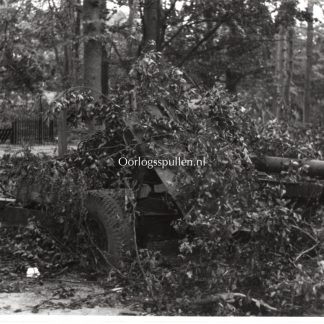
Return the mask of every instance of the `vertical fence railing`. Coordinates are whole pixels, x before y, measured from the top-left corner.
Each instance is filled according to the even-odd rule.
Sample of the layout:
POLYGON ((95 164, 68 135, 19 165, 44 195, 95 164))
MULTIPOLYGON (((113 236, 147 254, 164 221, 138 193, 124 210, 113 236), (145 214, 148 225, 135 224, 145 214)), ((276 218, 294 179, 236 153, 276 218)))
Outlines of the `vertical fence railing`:
POLYGON ((2 128, 4 129, 0 129, 0 144, 6 143, 10 138, 11 140, 12 134, 12 128, 2 128))
POLYGON ((33 144, 43 144, 47 142, 54 142, 55 133, 56 129, 55 128, 55 124, 53 120, 48 121, 44 121, 40 118, 36 118, 32 119, 19 119, 15 120, 12 124, 11 139, 11 143, 14 144, 30 143, 33 144))

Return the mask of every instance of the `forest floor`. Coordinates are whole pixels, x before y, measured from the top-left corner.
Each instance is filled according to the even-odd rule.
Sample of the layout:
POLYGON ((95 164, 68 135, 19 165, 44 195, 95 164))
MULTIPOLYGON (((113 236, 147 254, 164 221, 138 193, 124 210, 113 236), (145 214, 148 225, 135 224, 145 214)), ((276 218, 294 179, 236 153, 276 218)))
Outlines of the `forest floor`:
MULTIPOLYGON (((86 274, 77 272, 52 278, 27 278, 24 272, 18 272, 13 269, 14 261, 2 260, 0 256, 0 315, 24 314, 61 315, 135 315, 139 314, 138 306, 133 303, 127 302, 123 296, 123 287, 112 287, 108 282, 96 281, 90 281, 84 278, 86 274)), ((57 155, 57 145, 35 145, 30 147, 33 154, 44 153, 51 156, 57 155)), ((4 155, 18 153, 23 150, 23 146, 19 145, 6 145, 0 145, 0 158, 4 155)), ((75 148, 75 144, 68 147, 75 148)))
MULTIPOLYGON (((9 249, 10 257, 1 250, 5 247, 0 244, 0 315, 25 314, 62 315, 141 315, 154 314, 155 310, 151 303, 147 303, 145 298, 140 296, 136 293, 129 294, 130 290, 127 286, 123 287, 118 281, 111 281, 107 278, 96 279, 90 278, 89 274, 76 270, 69 272, 65 271, 64 274, 56 274, 53 269, 52 276, 43 275, 42 269, 40 278, 27 278, 24 266, 17 258, 13 250, 9 249)), ((56 155, 57 149, 57 145, 37 145, 30 147, 33 153, 44 153, 52 156, 56 155)), ((23 150, 23 146, 4 145, 0 145, 0 158, 5 154, 13 154, 23 150)), ((324 316, 324 312, 321 306, 319 310, 306 312, 308 316, 324 316)), ((27 247, 22 246, 22 252, 30 252, 27 247)), ((0 233, 0 243, 4 240, 4 236, 0 233)), ((170 250, 176 252, 176 247, 170 250)), ((314 265, 314 271, 309 272, 314 273, 316 265, 314 265)), ((247 298, 250 302, 249 292, 247 298)), ((168 249, 167 254, 171 253, 168 249)), ((264 296, 256 296, 262 298, 264 296)), ((169 304, 173 304, 172 300, 169 304)))
MULTIPOLYGON (((101 282, 87 281, 77 274, 63 276, 53 279, 27 278, 22 276, 20 277, 3 279, 3 276, 0 280, 0 315, 25 314, 60 315, 136 315, 141 314, 139 311, 139 306, 133 305, 123 299, 123 287, 108 288, 101 282)), ((0 273, 3 269, 0 264, 0 273)))

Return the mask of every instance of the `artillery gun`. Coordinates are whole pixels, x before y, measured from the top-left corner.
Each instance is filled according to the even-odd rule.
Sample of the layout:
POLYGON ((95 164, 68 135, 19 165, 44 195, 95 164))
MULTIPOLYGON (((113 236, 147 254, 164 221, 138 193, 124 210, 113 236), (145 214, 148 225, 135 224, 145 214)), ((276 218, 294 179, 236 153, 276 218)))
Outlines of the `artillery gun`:
MULTIPOLYGON (((137 213, 136 224, 136 234, 143 245, 149 239, 168 239, 178 237, 171 223, 182 217, 185 209, 178 200, 178 191, 175 179, 176 174, 172 168, 156 166, 152 169, 140 168, 137 177, 139 187, 136 198, 136 209, 137 213)), ((124 249, 130 246, 133 236, 133 226, 129 216, 126 211, 127 197, 132 194, 127 189, 117 190, 110 188, 96 190, 87 191, 85 202, 90 221, 94 223, 100 247, 108 253, 113 263, 117 264, 124 249)), ((12 225, 27 224, 28 218, 32 216, 42 216, 42 211, 30 208, 32 202, 39 202, 39 188, 33 184, 19 189, 16 199, 0 198, 0 222, 5 225, 12 225)), ((292 166, 296 168, 303 168, 307 171, 309 176, 316 178, 324 178, 324 161, 315 160, 307 161, 301 161, 284 158, 265 156, 267 157, 252 159, 256 169, 260 171, 260 181, 265 183, 278 184, 277 180, 271 178, 266 174, 277 173, 287 170, 292 166)), ((315 199, 320 200, 324 199, 324 184, 310 181, 301 183, 279 182, 286 187, 286 198, 315 199)), ((143 138, 144 132, 137 126, 140 125, 137 113, 133 113, 124 121, 126 126, 124 137, 137 142, 141 154, 147 157, 148 149, 143 138)), ((147 111, 153 118, 158 118, 167 113, 171 119, 176 117, 169 112, 161 110, 155 106, 147 107, 147 111)))

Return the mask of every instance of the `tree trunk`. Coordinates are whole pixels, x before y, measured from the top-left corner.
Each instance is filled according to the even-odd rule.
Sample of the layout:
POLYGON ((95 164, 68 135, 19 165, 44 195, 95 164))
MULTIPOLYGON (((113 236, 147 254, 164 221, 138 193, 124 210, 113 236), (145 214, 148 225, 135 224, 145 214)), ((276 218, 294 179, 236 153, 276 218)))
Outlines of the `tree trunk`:
POLYGON ((143 22, 144 26, 143 35, 143 45, 144 51, 148 51, 153 49, 157 49, 159 47, 160 37, 160 15, 161 5, 160 0, 145 0, 144 7, 144 17, 143 22))
POLYGON ((108 54, 105 46, 103 43, 102 48, 102 65, 101 69, 102 69, 101 79, 102 87, 101 91, 104 98, 103 97, 104 102, 107 98, 109 93, 109 63, 108 54))
POLYGON ((310 101, 310 88, 312 68, 312 64, 313 42, 313 7, 314 5, 313 0, 308 0, 308 6, 307 10, 311 17, 311 19, 308 23, 307 30, 306 56, 306 62, 305 79, 304 96, 303 119, 303 123, 307 125, 310 121, 311 112, 310 101))
POLYGON ((64 54, 63 63, 63 89, 67 89, 74 85, 74 71, 73 52, 71 44, 65 44, 63 50, 64 54))
POLYGON ((57 117, 58 133, 58 154, 59 158, 62 158, 67 152, 67 113, 65 109, 63 109, 59 114, 58 119, 57 117))
MULTIPOLYGON (((213 28, 213 24, 212 20, 213 16, 213 12, 208 8, 205 10, 204 11, 204 18, 206 19, 206 23, 207 31, 210 32, 213 28)), ((207 47, 212 48, 214 44, 214 38, 212 37, 210 37, 206 42, 207 47)), ((213 55, 214 54, 212 50, 210 54, 211 55, 213 55)))
MULTIPOLYGON (((102 86, 102 43, 98 38, 101 33, 102 27, 100 19, 101 19, 101 1, 97 0, 83 0, 83 15, 84 37, 84 85, 91 93, 95 100, 99 100, 101 96, 102 86)), ((93 127, 92 122, 87 122, 88 126, 92 129, 93 127)))
POLYGON ((284 87, 285 73, 284 69, 285 65, 285 34, 286 32, 284 26, 280 25, 279 30, 278 36, 275 38, 277 38, 276 61, 276 83, 277 93, 276 116, 279 121, 280 120, 282 119, 282 111, 284 107, 283 108, 284 101, 283 103, 284 87))
POLYGON ((294 27, 289 27, 287 31, 286 40, 287 47, 285 63, 286 63, 285 71, 286 69, 286 75, 284 87, 284 95, 283 99, 284 103, 284 106, 286 110, 286 117, 289 118, 291 110, 291 86, 293 70, 293 66, 294 46, 294 27))
POLYGON ((80 48, 80 41, 81 29, 80 0, 76 0, 75 20, 74 27, 74 34, 73 55, 74 73, 73 77, 73 81, 74 85, 77 85, 79 81, 80 61, 80 52, 79 54, 80 48))
POLYGON ((130 29, 132 29, 134 25, 134 21, 136 13, 137 5, 137 0, 128 0, 129 11, 128 24, 130 29))
MULTIPOLYGON (((278 120, 285 119, 289 118, 290 114, 291 104, 291 98, 290 93, 292 78, 293 71, 293 67, 294 41, 294 24, 292 20, 287 23, 283 22, 280 23, 278 33, 275 37, 276 43, 276 60, 275 67, 276 93, 277 97, 276 104, 276 116, 278 120)), ((281 0, 281 6, 278 11, 282 10, 284 15, 288 14, 286 5, 291 5, 293 0, 281 0)))
POLYGON ((239 83, 243 76, 240 72, 237 72, 233 71, 229 68, 227 68, 225 74, 225 85, 227 90, 231 93, 235 94, 237 91, 237 87, 239 83))
MULTIPOLYGON (((75 10, 74 3, 67 2, 66 7, 66 18, 69 22, 70 26, 66 32, 65 36, 66 42, 63 47, 63 71, 62 80, 63 90, 68 89, 75 85, 76 67, 74 57, 75 54, 73 44, 74 37, 72 36, 75 31, 75 10)), ((60 113, 57 119, 58 131, 58 155, 61 159, 67 152, 67 141, 68 137, 67 116, 67 112, 64 108, 60 113)))
MULTIPOLYGON (((103 100, 106 101, 108 96, 109 88, 109 66, 108 53, 106 48, 106 44, 102 44, 102 48, 101 69, 101 91, 103 96, 103 100)), ((102 1, 101 6, 101 12, 102 18, 103 20, 107 9, 106 5, 106 1, 102 1)), ((103 25, 102 28, 103 30, 103 25)))
POLYGON ((0 2, 0 8, 7 8, 8 6, 8 1, 7 0, 3 0, 1 1, 0 2))
POLYGON ((138 0, 128 0, 129 10, 128 27, 129 25, 129 38, 127 44, 127 54, 131 62, 134 55, 134 40, 136 33, 135 19, 137 11, 138 5, 138 0))

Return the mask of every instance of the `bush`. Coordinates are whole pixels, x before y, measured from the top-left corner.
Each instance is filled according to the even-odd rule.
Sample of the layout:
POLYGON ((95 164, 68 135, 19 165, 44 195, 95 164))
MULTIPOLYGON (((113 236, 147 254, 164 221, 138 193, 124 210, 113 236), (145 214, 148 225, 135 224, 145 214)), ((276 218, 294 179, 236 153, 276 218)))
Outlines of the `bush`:
MULTIPOLYGON (((63 189, 56 197, 56 203, 51 207, 57 220, 63 219, 63 224, 69 224, 71 214, 74 224, 79 224, 75 217, 78 213, 73 206, 82 206, 82 190, 105 187, 137 187, 133 176, 134 168, 121 168, 116 164, 119 156, 136 158, 139 154, 137 142, 126 140, 124 134, 125 127, 124 120, 130 117, 133 109, 137 107, 138 124, 145 142, 148 157, 168 159, 176 156, 190 160, 204 157, 208 164, 204 167, 174 168, 178 200, 184 215, 174 226, 180 232, 187 235, 179 244, 179 254, 170 267, 170 261, 149 251, 141 251, 142 271, 146 277, 145 284, 139 284, 144 295, 149 292, 157 312, 168 314, 181 311, 186 314, 222 315, 231 314, 285 314, 304 311, 306 307, 316 306, 322 288, 323 274, 317 270, 305 274, 303 262, 312 255, 319 258, 322 251, 319 238, 314 230, 322 224, 320 213, 310 218, 304 211, 305 207, 283 199, 284 189, 280 184, 273 186, 259 184, 258 175, 251 161, 251 154, 270 154, 295 157, 321 157, 322 141, 315 132, 307 129, 305 138, 300 142, 303 131, 287 125, 272 122, 265 126, 253 124, 249 109, 243 107, 239 98, 232 97, 219 85, 208 91, 199 90, 187 83, 182 72, 168 64, 156 53, 148 53, 136 63, 130 74, 130 83, 122 88, 104 105, 92 104, 100 117, 105 119, 106 130, 98 133, 81 143, 78 150, 63 161, 48 161, 35 167, 35 172, 48 183, 63 189), (152 116, 144 107, 158 106, 163 116, 152 116), (233 292, 232 298, 223 296, 223 292, 233 292), (136 106, 133 100, 136 93, 136 106), (311 289, 317 293, 310 294, 311 289)), ((68 227, 71 233, 78 233, 78 227, 68 227)), ((138 280, 137 270, 132 266, 131 273, 138 280)))

